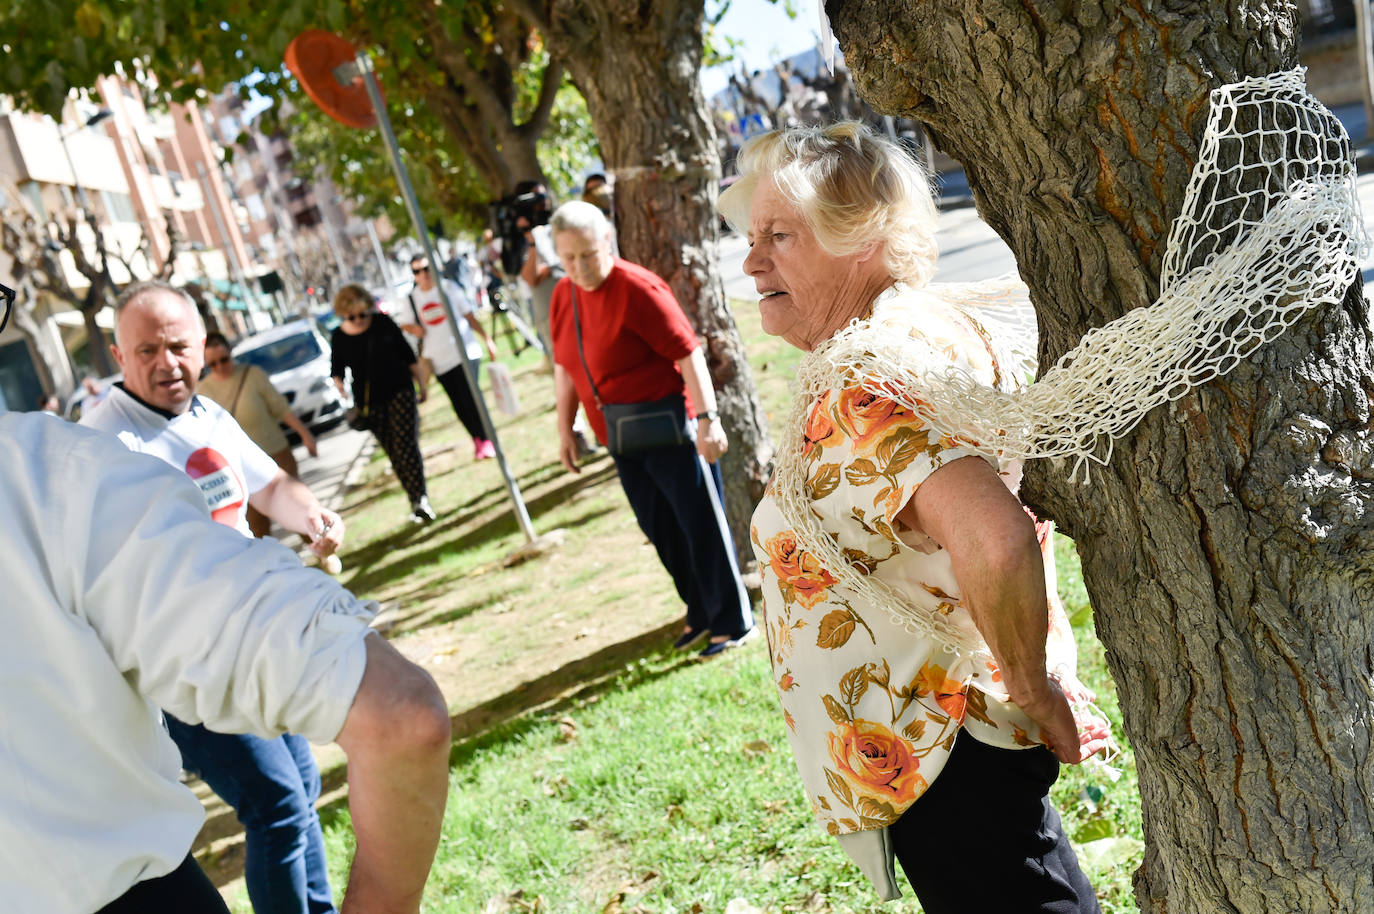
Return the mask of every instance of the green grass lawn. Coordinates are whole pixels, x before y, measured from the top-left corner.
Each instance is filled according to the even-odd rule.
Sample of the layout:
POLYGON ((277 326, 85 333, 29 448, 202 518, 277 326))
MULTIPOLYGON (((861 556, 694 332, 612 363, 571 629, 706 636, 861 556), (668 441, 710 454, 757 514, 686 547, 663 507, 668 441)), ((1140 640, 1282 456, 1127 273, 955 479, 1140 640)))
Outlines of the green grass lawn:
MULTIPOLYGON (((704 664, 662 651, 631 662, 621 673, 558 705, 516 718, 454 747, 449 812, 423 909, 428 912, 649 912, 920 911, 913 898, 880 905, 868 884, 812 819, 792 761, 761 641, 704 664)), ((427 627, 468 623, 486 629, 478 614, 511 601, 547 598, 554 585, 559 616, 576 617, 595 579, 599 600, 617 600, 629 612, 657 606, 667 619, 679 611, 667 576, 643 562, 601 565, 610 539, 631 527, 626 542, 642 549, 612 473, 594 461, 590 481, 549 466, 552 416, 539 412, 548 378, 535 376, 530 355, 517 362, 522 397, 539 418, 501 426, 513 468, 538 504, 537 527, 568 526, 565 566, 493 568, 499 557, 521 539, 509 514, 494 522, 505 494, 491 461, 431 473, 434 498, 460 517, 442 528, 442 546, 397 526, 404 504, 382 473, 351 502, 348 517, 355 550, 349 586, 365 594, 403 591, 417 606, 395 638, 422 637, 427 627), (431 597, 436 587, 462 596, 431 597)), ((1140 857, 1140 812, 1131 752, 1125 746, 1116 783, 1099 767, 1066 768, 1053 794, 1107 913, 1134 911, 1129 878, 1140 857)), ((1072 545, 1061 537, 1058 550, 1061 590, 1079 636, 1081 678, 1094 689, 1124 745, 1115 694, 1091 626, 1091 615, 1072 545)), ((760 333, 753 305, 740 304, 736 311, 767 417, 775 426, 783 418, 798 353, 760 333)), ((324 811, 334 886, 341 892, 352 849, 347 810, 336 803, 324 811)), ((434 404, 427 405, 425 447, 446 435, 466 446, 458 431, 433 424, 434 404)), ((509 659, 519 639, 484 647, 509 659)))

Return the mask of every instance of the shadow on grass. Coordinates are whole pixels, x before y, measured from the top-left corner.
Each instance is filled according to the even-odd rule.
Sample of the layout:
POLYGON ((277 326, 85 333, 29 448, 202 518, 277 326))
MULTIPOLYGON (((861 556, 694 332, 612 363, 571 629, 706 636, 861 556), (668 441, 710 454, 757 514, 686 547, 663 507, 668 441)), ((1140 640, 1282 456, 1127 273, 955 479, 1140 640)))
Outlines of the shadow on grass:
MULTIPOLYGON (((430 565, 443 557, 518 535, 519 527, 512 513, 507 509, 458 536, 452 534, 491 509, 475 506, 458 515, 446 515, 434 523, 420 527, 405 527, 347 555, 355 574, 346 582, 349 589, 358 594, 377 594, 398 583, 415 568, 430 565), (419 539, 433 544, 427 548, 398 555, 398 551, 419 539)), ((580 492, 602 484, 615 474, 614 464, 608 464, 593 471, 589 469, 576 476, 569 474, 563 483, 526 502, 526 507, 534 518, 553 508, 568 502, 580 492)), ((588 511, 566 523, 564 527, 577 527, 614 510, 620 510, 619 506, 608 506, 599 510, 588 511)), ((461 578, 475 567, 474 562, 449 577, 461 578)), ((484 492, 473 501, 485 500, 490 493, 484 492)), ((428 579, 423 586, 432 587, 436 583, 428 579)), ((497 501, 503 500, 506 494, 502 490, 497 501)), ((399 598, 387 592, 387 600, 399 598)))
MULTIPOLYGON (((546 719, 596 696, 656 681, 697 660, 695 652, 674 652, 668 649, 681 630, 681 622, 676 619, 657 629, 607 647, 587 657, 572 661, 493 699, 451 717, 453 745, 450 755, 450 768, 460 767, 481 751, 520 737, 543 725, 546 719), (642 664, 633 663, 642 659, 650 661, 642 664)), ((340 796, 318 809, 325 828, 340 820, 347 810, 347 796, 340 796)), ((325 795, 346 785, 346 767, 341 765, 322 774, 325 795)))
MULTIPOLYGON (((655 681, 699 660, 694 651, 674 652, 669 647, 681 631, 681 621, 676 619, 656 629, 605 647, 590 655, 569 662, 484 703, 457 713, 451 719, 453 745, 450 755, 450 768, 461 766, 480 751, 523 735, 542 725, 544 717, 556 714, 598 695, 655 681), (650 662, 637 664, 643 658, 650 662)), ((226 806, 208 819, 191 850, 218 889, 241 876, 244 853, 241 828, 226 806), (208 852, 211 843, 229 838, 210 859, 208 852)), ((346 768, 343 763, 322 771, 322 796, 337 795, 317 809, 324 828, 329 828, 347 813, 346 768)))

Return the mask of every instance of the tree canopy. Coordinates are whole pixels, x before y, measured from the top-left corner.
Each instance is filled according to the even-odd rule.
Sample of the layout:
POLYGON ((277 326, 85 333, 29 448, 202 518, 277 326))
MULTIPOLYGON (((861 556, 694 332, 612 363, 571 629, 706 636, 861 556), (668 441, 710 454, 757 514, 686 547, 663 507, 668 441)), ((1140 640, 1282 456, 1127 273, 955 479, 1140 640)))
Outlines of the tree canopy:
POLYGON ((400 213, 396 198, 387 199, 386 157, 367 152, 377 148, 375 131, 351 131, 324 121, 281 65, 289 40, 306 28, 327 28, 372 52, 398 134, 404 131, 410 164, 427 199, 468 225, 476 224, 487 203, 527 177, 573 183, 593 154, 594 143, 584 106, 529 24, 498 3, 484 0, 419 7, 396 0, 293 0, 271 5, 231 0, 210 0, 185 9, 161 1, 130 5, 109 0, 63 0, 37 5, 6 0, 0 18, 7 64, 0 68, 0 89, 22 108, 57 116, 70 90, 91 87, 100 76, 116 71, 151 74, 171 101, 200 101, 258 71, 264 77, 253 88, 270 96, 297 99, 293 127, 299 127, 303 155, 312 163, 329 164, 332 177, 367 209, 384 208, 400 213))

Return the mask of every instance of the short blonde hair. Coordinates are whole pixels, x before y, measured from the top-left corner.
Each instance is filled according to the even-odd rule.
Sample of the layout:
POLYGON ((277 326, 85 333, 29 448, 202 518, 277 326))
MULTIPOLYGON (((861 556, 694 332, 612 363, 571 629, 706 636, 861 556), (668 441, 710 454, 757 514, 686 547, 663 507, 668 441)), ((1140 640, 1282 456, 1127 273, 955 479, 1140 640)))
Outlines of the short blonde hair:
POLYGON ((747 231, 753 194, 761 180, 772 180, 782 197, 795 206, 825 252, 835 256, 854 254, 881 243, 884 264, 892 278, 920 287, 933 277, 938 251, 934 238, 937 216, 927 173, 902 147, 858 122, 850 121, 824 127, 814 126, 789 128, 762 134, 748 141, 737 156, 739 179, 721 194, 717 208, 735 230, 747 231))
POLYGON ((371 292, 360 284, 348 284, 341 288, 336 294, 333 300, 333 310, 337 316, 346 317, 360 305, 370 309, 375 305, 375 300, 371 292))

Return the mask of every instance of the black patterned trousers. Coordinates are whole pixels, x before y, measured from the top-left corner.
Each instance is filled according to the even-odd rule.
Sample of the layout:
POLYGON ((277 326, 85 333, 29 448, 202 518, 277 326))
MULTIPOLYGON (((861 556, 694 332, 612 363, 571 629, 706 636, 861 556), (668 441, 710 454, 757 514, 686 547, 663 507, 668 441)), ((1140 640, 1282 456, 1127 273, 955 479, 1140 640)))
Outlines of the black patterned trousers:
POLYGON ((388 458, 412 505, 426 494, 426 484, 419 442, 419 416, 414 389, 408 386, 398 391, 378 408, 373 408, 373 432, 388 458))

